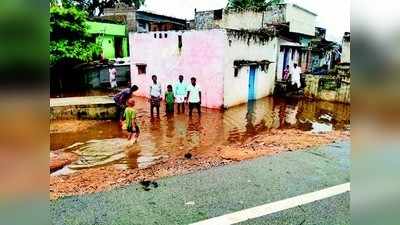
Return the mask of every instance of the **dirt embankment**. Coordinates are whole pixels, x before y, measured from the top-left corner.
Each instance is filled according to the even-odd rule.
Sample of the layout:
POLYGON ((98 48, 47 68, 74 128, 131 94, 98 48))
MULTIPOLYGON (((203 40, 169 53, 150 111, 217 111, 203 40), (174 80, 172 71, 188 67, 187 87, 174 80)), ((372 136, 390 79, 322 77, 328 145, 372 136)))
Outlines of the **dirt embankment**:
MULTIPOLYGON (((347 131, 336 131, 320 134, 295 130, 270 130, 270 131, 257 135, 241 144, 234 144, 226 146, 216 146, 208 151, 199 153, 195 151, 185 155, 174 155, 157 164, 145 169, 126 169, 122 170, 112 166, 108 166, 84 170, 68 175, 50 176, 50 198, 55 199, 63 196, 78 195, 89 193, 99 192, 145 180, 155 180, 164 177, 189 173, 195 171, 255 158, 261 156, 276 154, 287 151, 295 151, 326 144, 341 140, 346 140, 350 138, 350 133, 347 131)), ((73 159, 72 155, 65 158, 73 159)))

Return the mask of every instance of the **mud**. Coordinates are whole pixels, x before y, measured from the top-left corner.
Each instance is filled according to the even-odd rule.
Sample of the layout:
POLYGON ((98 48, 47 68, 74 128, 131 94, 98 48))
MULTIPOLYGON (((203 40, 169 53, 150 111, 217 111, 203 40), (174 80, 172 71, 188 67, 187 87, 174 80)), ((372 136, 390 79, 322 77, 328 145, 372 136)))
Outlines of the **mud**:
POLYGON ((265 155, 277 154, 283 151, 292 151, 329 143, 337 140, 349 138, 350 120, 350 109, 348 105, 304 100, 287 100, 276 98, 267 98, 254 102, 229 109, 223 113, 215 110, 203 109, 203 114, 201 118, 194 116, 191 120, 185 115, 176 115, 172 118, 163 117, 153 120, 149 117, 147 101, 137 98, 137 105, 141 134, 137 144, 131 145, 127 142, 125 133, 117 122, 107 121, 57 121, 52 123, 53 131, 50 135, 52 152, 60 153, 70 153, 78 158, 63 165, 62 169, 52 173, 50 180, 50 198, 57 198, 61 196, 89 193, 107 190, 111 188, 145 180, 153 180, 163 177, 186 173, 197 170, 254 158, 265 155))

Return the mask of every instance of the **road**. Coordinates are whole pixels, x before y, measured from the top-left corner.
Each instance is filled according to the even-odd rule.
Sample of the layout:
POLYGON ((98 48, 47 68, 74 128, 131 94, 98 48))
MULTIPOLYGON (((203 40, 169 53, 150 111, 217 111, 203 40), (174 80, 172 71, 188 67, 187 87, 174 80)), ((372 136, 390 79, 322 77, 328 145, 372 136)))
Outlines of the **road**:
MULTIPOLYGON (((201 171, 186 175, 166 178, 157 181, 158 187, 150 186, 150 190, 145 191, 142 184, 136 184, 106 192, 74 197, 64 198, 51 202, 50 211, 53 224, 138 224, 142 225, 153 224, 189 224, 277 201, 282 200, 350 182, 350 142, 345 141, 331 144, 326 146, 300 151, 287 152, 272 156, 265 157, 201 171)), ((317 201, 252 219, 237 224, 326 224, 350 224, 350 195, 348 191, 340 194, 317 201)))

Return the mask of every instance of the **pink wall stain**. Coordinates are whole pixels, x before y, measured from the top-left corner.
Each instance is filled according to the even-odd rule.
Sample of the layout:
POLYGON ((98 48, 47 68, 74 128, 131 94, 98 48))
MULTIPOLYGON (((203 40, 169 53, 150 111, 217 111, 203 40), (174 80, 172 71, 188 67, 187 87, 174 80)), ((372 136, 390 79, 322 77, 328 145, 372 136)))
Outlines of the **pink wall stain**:
POLYGON ((151 75, 157 75, 159 81, 163 86, 163 94, 168 84, 174 85, 177 81, 179 75, 184 75, 186 83, 190 84, 190 77, 196 77, 198 85, 202 88, 202 106, 210 108, 219 108, 223 105, 224 87, 223 83, 224 71, 224 60, 226 36, 224 30, 212 30, 208 31, 166 32, 154 32, 143 34, 135 34, 130 36, 130 42, 133 46, 131 54, 131 74, 132 84, 139 85, 139 90, 136 95, 149 97, 149 88, 152 82, 151 75), (147 64, 147 69, 146 74, 138 75, 137 63, 147 64), (182 47, 180 51, 178 47, 178 35, 182 35, 182 47), (159 39, 159 33, 161 33, 163 38, 159 39), (153 38, 155 33, 157 34, 157 38, 153 38), (167 39, 163 34, 168 34, 167 39))

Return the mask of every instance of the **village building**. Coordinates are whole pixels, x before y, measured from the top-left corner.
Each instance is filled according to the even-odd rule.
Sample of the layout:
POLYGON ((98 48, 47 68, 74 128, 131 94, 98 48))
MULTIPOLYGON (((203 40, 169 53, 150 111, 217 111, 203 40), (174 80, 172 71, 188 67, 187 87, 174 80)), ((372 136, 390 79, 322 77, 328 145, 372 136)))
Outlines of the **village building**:
POLYGON ((225 108, 267 96, 273 93, 275 74, 275 62, 277 51, 277 39, 272 33, 265 31, 253 32, 249 31, 225 29, 206 29, 202 30, 178 31, 140 33, 130 33, 130 40, 136 48, 131 58, 131 79, 139 88, 138 95, 148 97, 151 83, 151 76, 156 74, 164 90, 168 84, 174 84, 177 80, 179 75, 183 75, 189 84, 191 77, 196 77, 198 83, 202 89, 202 105, 209 108, 225 108))
POLYGON ((102 50, 102 55, 103 59, 107 59, 124 58, 129 56, 128 49, 129 49, 128 44, 128 37, 126 27, 126 25, 116 23, 112 21, 107 21, 103 20, 101 21, 91 21, 87 22, 88 28, 88 33, 94 35, 97 43, 101 46, 102 50))
POLYGON ((116 79, 119 86, 126 86, 131 83, 130 68, 130 60, 129 56, 131 52, 135 51, 135 46, 129 43, 128 32, 144 32, 155 31, 182 30, 186 30, 186 20, 176 18, 143 11, 138 11, 133 7, 129 7, 123 3, 117 3, 115 8, 106 8, 102 16, 92 18, 87 22, 88 28, 88 33, 92 34, 102 48, 101 61, 92 62, 80 68, 81 78, 79 82, 81 87, 92 88, 106 88, 110 86, 109 71, 109 64, 113 63, 117 69, 117 74, 116 79))
POLYGON ((178 75, 184 75, 188 83, 191 76, 198 78, 198 84, 202 87, 203 98, 202 105, 211 108, 226 108, 264 97, 273 94, 275 85, 282 80, 284 69, 288 64, 291 70, 295 63, 299 65, 303 73, 329 72, 340 59, 340 45, 325 39, 326 29, 316 27, 316 14, 295 4, 279 4, 260 12, 222 9, 203 11, 195 11, 194 20, 187 22, 189 30, 167 31, 152 32, 148 29, 142 33, 130 32, 129 40, 134 49, 134 53, 131 57, 131 80, 140 87, 139 95, 149 97, 148 88, 151 83, 151 75, 157 75, 164 89, 167 85, 176 83, 178 75))
POLYGON ((288 65, 292 68, 295 62, 301 67, 303 71, 311 70, 312 65, 312 50, 308 48, 309 44, 315 35, 315 30, 317 14, 295 4, 279 4, 270 7, 265 11, 258 12, 252 11, 248 11, 216 10, 199 12, 195 12, 195 29, 223 28, 230 29, 244 29, 249 30, 270 29, 275 30, 278 40, 278 53, 275 60, 276 64, 276 80, 282 80, 283 72, 284 68, 288 65))

